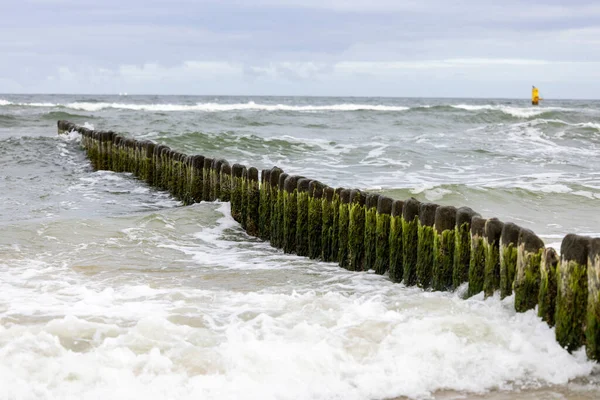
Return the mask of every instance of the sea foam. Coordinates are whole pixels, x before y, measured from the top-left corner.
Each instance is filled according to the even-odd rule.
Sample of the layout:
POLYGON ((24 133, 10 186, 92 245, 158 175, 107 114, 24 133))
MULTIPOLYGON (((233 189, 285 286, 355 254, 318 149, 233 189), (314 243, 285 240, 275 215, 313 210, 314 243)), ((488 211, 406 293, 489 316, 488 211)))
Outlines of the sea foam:
MULTIPOLYGON (((223 216, 197 232, 195 247, 183 238, 179 252, 195 267, 187 273, 174 274, 171 267, 158 272, 128 270, 120 279, 107 280, 101 276, 83 275, 62 264, 22 261, 0 266, 4 279, 0 284, 1 317, 14 322, 0 325, 0 385, 6 398, 34 399, 39 398, 92 399, 101 397, 159 399, 227 399, 250 398, 279 399, 327 399, 426 398, 442 390, 474 393, 562 385, 575 378, 590 375, 594 365, 581 350, 571 355, 556 342, 553 329, 537 317, 535 309, 521 314, 514 312, 512 296, 501 301, 498 295, 484 300, 482 294, 466 300, 458 293, 429 292, 392 283, 384 276, 340 270, 335 264, 321 263, 277 253, 262 246, 229 238, 237 228, 224 203, 215 210, 223 216), (239 262, 241 256, 247 261, 235 270, 215 270, 215 264, 239 262), (230 286, 252 280, 253 291, 237 290, 230 286), (217 251, 223 258, 209 263, 217 251), (225 287, 214 287, 220 281, 225 287)), ((165 233, 150 225, 136 231, 134 244, 165 233)), ((135 246, 128 235, 116 237, 110 248, 124 247, 127 255, 135 246)), ((172 210, 182 217, 200 214, 201 209, 172 210)))

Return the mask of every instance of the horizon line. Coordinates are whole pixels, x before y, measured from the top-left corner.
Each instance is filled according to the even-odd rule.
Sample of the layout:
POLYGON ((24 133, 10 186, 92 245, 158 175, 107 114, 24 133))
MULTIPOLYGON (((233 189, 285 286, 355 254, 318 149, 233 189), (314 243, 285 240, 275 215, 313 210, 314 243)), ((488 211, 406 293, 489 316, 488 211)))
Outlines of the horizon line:
MULTIPOLYGON (((0 96, 6 95, 9 96, 20 96, 27 95, 31 96, 40 95, 67 96, 115 96, 119 97, 140 96, 182 96, 205 97, 273 97, 277 98, 292 97, 317 98, 333 98, 337 97, 344 98, 377 98, 400 99, 478 99, 501 100, 523 100, 530 101, 531 97, 479 97, 443 96, 416 96, 362 95, 300 95, 296 94, 284 95, 280 94, 276 95, 268 94, 183 94, 171 93, 167 94, 151 93, 57 93, 45 93, 41 92, 37 93, 31 93, 24 92, 20 93, 0 93, 0 96)), ((588 100, 595 101, 600 100, 600 98, 591 98, 583 97, 579 98, 565 97, 546 98, 542 101, 565 100, 572 100, 579 101, 588 100)))

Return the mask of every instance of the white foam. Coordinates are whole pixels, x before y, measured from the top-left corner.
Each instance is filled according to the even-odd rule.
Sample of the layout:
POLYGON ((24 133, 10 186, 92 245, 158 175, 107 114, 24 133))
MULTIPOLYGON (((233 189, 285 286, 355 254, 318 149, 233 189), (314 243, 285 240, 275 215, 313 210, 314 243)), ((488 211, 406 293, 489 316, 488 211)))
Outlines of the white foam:
MULTIPOLYGON (((161 300, 154 297, 152 308, 139 308, 149 298, 124 298, 127 286, 115 291, 85 294, 88 299, 81 307, 70 308, 76 315, 55 318, 44 325, 0 327, 0 384, 11 397, 96 398, 109 393, 116 398, 140 397, 148 399, 203 397, 209 399, 260 398, 297 399, 425 397, 438 390, 481 392, 495 388, 514 389, 530 385, 564 384, 575 377, 588 375, 594 366, 581 351, 571 356, 555 342, 553 331, 538 319, 534 311, 516 315, 512 309, 512 299, 501 302, 497 297, 483 301, 481 296, 465 301, 451 294, 431 293, 405 288, 362 275, 343 284, 357 293, 346 294, 334 289, 336 278, 325 280, 323 291, 307 290, 276 292, 212 292, 208 298, 198 291, 179 289, 161 300), (191 320, 198 317, 204 320, 199 326, 169 322, 186 309, 191 320), (113 322, 93 322, 88 315, 104 316, 113 322), (181 300, 175 305, 168 299, 178 292, 181 300), (21 390, 25 381, 31 391, 29 397, 21 390), (120 321, 123 317, 136 321, 133 325, 120 321), (83 342, 87 351, 75 350, 83 342)), ((156 296, 155 292, 143 291, 142 296, 156 296)))
POLYGON ((545 113, 545 112, 558 110, 565 111, 575 111, 572 109, 557 107, 515 107, 499 105, 478 105, 458 104, 456 105, 451 105, 451 107, 470 111, 491 110, 504 112, 506 114, 520 118, 528 118, 545 113))
POLYGON ((74 131, 70 131, 56 136, 61 140, 62 140, 66 142, 80 142, 81 140, 81 136, 78 132, 74 131))
POLYGON ((56 103, 42 102, 23 103, 19 103, 11 102, 6 100, 0 99, 0 106, 13 105, 23 106, 34 107, 57 107, 61 105, 56 103))
MULTIPOLYGON (((591 122, 575 123, 571 123, 558 119, 535 119, 528 122, 533 126, 540 125, 544 125, 550 123, 555 123, 567 126, 589 128, 595 129, 600 131, 600 123, 591 122)), ((561 132, 555 136, 564 136, 565 132, 561 132)))
MULTIPOLYGON (((400 397, 424 398, 440 389, 480 393, 489 390, 565 384, 571 379, 591 374, 594 364, 586 360, 582 350, 571 355, 556 343, 553 330, 537 317, 535 309, 519 315, 514 310, 513 297, 502 300, 497 296, 484 300, 482 294, 465 301, 458 293, 427 292, 393 283, 378 274, 343 271, 338 266, 285 255, 262 242, 248 240, 230 216, 228 203, 217 204, 218 220, 199 226, 196 234, 186 235, 179 230, 170 247, 179 249, 192 266, 182 272, 173 271, 174 262, 156 262, 154 250, 139 261, 144 267, 139 271, 118 272, 112 279, 97 252, 99 242, 77 256, 78 260, 96 257, 94 264, 102 273, 95 275, 77 273, 63 258, 68 248, 61 249, 61 259, 44 262, 23 260, 0 265, 0 318, 12 322, 0 326, 0 385, 6 398, 40 398, 89 399, 99 398, 208 399, 264 398, 269 399, 367 399, 400 397), (144 269, 146 264, 165 268, 155 274, 144 269), (251 281, 252 290, 230 289, 251 281), (214 268, 222 264, 230 268, 214 268)), ((155 234, 151 224, 126 228, 125 235, 112 235, 111 249, 123 247, 128 256, 155 234)), ((188 218, 215 206, 201 203, 185 209, 172 210, 174 218, 188 218)))
POLYGON ((259 104, 252 101, 246 103, 227 104, 217 103, 198 103, 194 105, 166 104, 133 104, 111 103, 72 103, 65 105, 70 108, 92 111, 96 111, 106 108, 112 108, 136 110, 151 111, 194 111, 217 112, 225 111, 246 110, 283 111, 357 111, 361 110, 378 111, 401 111, 408 110, 408 107, 379 105, 355 104, 340 104, 319 106, 315 105, 298 106, 279 104, 259 104))
MULTIPOLYGON (((145 104, 123 103, 91 102, 75 102, 63 104, 55 103, 16 103, 16 105, 38 107, 64 107, 76 110, 91 111, 99 111, 105 109, 118 109, 142 111, 156 111, 169 112, 184 111, 217 112, 242 110, 263 111, 287 111, 310 112, 335 111, 405 111, 410 107, 372 104, 355 104, 347 103, 328 105, 307 105, 303 106, 280 104, 258 104, 252 101, 245 103, 235 103, 231 104, 217 103, 173 104, 145 104)), ((5 103, 0 102, 0 105, 15 104, 4 101, 5 103)))
POLYGON ((589 122, 585 122, 585 123, 572 124, 579 127, 581 127, 592 128, 597 130, 600 131, 600 123, 589 122))

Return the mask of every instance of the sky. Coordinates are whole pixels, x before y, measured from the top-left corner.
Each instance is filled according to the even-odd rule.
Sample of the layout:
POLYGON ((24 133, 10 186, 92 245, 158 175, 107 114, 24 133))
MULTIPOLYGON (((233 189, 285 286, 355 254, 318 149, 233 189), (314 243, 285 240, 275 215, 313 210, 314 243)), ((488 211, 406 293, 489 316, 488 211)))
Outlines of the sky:
POLYGON ((0 93, 22 93, 259 95, 528 98, 532 84, 538 86, 543 98, 600 99, 600 2, 584 0, 420 0, 109 0, 0 0, 0 93))

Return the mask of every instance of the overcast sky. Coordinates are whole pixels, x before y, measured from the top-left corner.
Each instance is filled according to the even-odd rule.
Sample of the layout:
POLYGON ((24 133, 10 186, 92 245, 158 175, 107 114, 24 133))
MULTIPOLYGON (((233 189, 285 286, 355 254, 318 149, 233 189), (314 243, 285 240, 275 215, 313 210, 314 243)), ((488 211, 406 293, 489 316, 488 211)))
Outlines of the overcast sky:
POLYGON ((0 93, 98 93, 165 94, 320 95, 460 97, 528 97, 532 85, 537 85, 544 98, 600 98, 600 1, 576 0, 456 0, 168 0, 0 0, 0 93))

